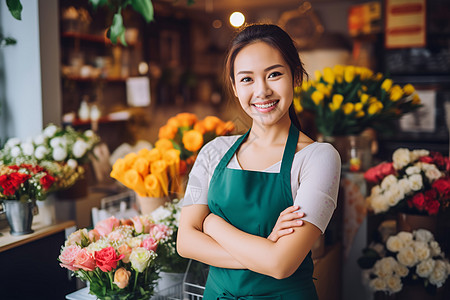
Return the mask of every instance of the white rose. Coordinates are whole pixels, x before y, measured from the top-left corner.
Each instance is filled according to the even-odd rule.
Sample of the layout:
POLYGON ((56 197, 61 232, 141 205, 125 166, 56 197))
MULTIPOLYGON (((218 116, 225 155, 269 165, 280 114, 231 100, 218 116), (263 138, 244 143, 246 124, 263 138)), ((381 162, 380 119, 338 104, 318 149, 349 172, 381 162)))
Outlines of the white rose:
POLYGON ((141 240, 142 235, 140 236, 131 238, 126 241, 126 242, 131 248, 135 248, 140 246, 142 242, 142 238, 141 240))
POLYGON ((23 154, 27 156, 32 156, 34 152, 34 147, 32 143, 22 143, 21 146, 23 154))
POLYGON ((19 146, 16 146, 12 147, 12 148, 10 152, 12 157, 14 157, 14 158, 19 156, 21 153, 22 152, 20 147, 19 146))
POLYGON ((399 252, 405 245, 405 243, 397 236, 390 236, 387 240, 386 245, 387 249, 392 252, 399 252))
POLYGON ((386 176, 381 183, 381 188, 384 190, 388 190, 392 185, 396 185, 398 181, 396 177, 392 174, 389 174, 391 175, 386 176))
POLYGON ((371 206, 374 211, 375 214, 385 212, 389 209, 389 205, 387 201, 383 195, 379 195, 377 196, 368 198, 369 201, 371 206))
POLYGON ((40 145, 44 143, 46 138, 43 134, 38 134, 40 135, 35 136, 33 140, 36 145, 40 145))
POLYGON ((428 279, 430 283, 437 286, 438 288, 441 287, 446 280, 448 275, 447 266, 446 262, 445 262, 441 260, 437 260, 435 266, 434 270, 431 273, 428 279))
POLYGON ((153 256, 151 252, 146 249, 142 247, 138 247, 133 249, 130 255, 129 259, 133 268, 134 269, 138 272, 141 273, 146 269, 149 264, 149 263, 153 256))
POLYGON ((385 281, 388 289, 390 293, 396 293, 402 290, 402 283, 400 277, 394 275, 386 278, 385 281))
POLYGON ((86 130, 84 133, 85 136, 89 138, 93 138, 94 136, 94 132, 91 130, 86 130))
POLYGON ((432 258, 434 256, 437 256, 441 254, 441 249, 438 243, 439 242, 433 241, 429 242, 429 244, 432 258))
POLYGON ((407 178, 403 178, 399 180, 397 185, 401 191, 402 191, 404 195, 406 195, 411 192, 411 188, 409 182, 407 178))
POLYGON ((415 165, 413 166, 408 167, 405 171, 407 175, 420 174, 421 170, 419 166, 415 165))
POLYGON ((413 234, 409 232, 404 231, 400 231, 396 236, 402 240, 405 244, 405 246, 409 246, 412 243, 413 239, 413 234))
POLYGON ((53 125, 50 125, 48 126, 44 129, 43 134, 48 137, 53 137, 55 133, 56 133, 58 129, 57 126, 53 125))
POLYGON ((434 180, 441 178, 443 176, 441 172, 435 167, 437 166, 431 165, 434 167, 432 167, 425 172, 425 176, 429 179, 430 182, 436 181, 434 180))
POLYGON ((413 248, 414 247, 406 247, 402 249, 401 249, 397 255, 397 260, 402 264, 405 266, 410 267, 414 266, 417 262, 418 260, 413 248))
POLYGON ((427 243, 433 241, 434 241, 434 237, 432 233, 429 231, 425 229, 418 229, 413 232, 414 237, 416 241, 421 241, 427 243))
POLYGON ((411 162, 410 157, 410 152, 408 149, 404 148, 398 148, 393 154, 393 165, 396 170, 403 168, 411 162))
POLYGON ((436 264, 436 261, 430 258, 428 259, 423 261, 419 263, 416 267, 416 271, 417 275, 423 278, 427 278, 431 273, 434 269, 436 264))
POLYGON ((67 155, 67 151, 63 148, 59 147, 55 147, 53 150, 52 156, 55 161, 62 161, 66 159, 67 155))
POLYGON ((393 257, 384 257, 376 262, 373 267, 373 273, 379 277, 383 278, 392 275, 394 271, 394 269, 397 263, 393 257))
POLYGON ((55 137, 50 140, 50 146, 53 148, 59 147, 64 148, 66 147, 66 140, 61 137, 55 137))
POLYGON ((392 199, 389 200, 389 202, 390 206, 394 206, 398 204, 405 196, 403 192, 398 185, 392 185, 389 191, 392 199))
POLYGON ((413 247, 416 254, 417 259, 420 261, 422 261, 428 259, 430 256, 430 250, 427 243, 420 241, 416 241, 413 243, 413 247))
POLYGON ((414 191, 418 191, 418 190, 422 189, 423 185, 423 183, 422 176, 419 174, 415 174, 408 177, 408 180, 410 184, 410 188, 414 191))
POLYGON ((74 144, 72 149, 73 153, 76 158, 81 158, 86 153, 87 149, 87 143, 82 140, 77 140, 74 144))
POLYGON ((38 160, 42 160, 48 152, 49 150, 44 146, 41 145, 37 147, 34 153, 34 155, 38 160))
POLYGON ((20 144, 21 142, 21 140, 19 138, 16 137, 12 138, 8 139, 8 140, 5 145, 7 147, 11 148, 20 144))
POLYGON ((167 217, 168 219, 171 215, 170 211, 163 206, 161 206, 159 207, 151 213, 151 216, 153 220, 157 223, 159 223, 166 219, 167 217))
POLYGON ((383 279, 379 278, 375 278, 369 282, 369 287, 374 291, 385 291, 386 289, 386 283, 383 279))
POLYGON ((70 159, 67 161, 67 165, 73 169, 74 169, 78 166, 78 162, 74 159, 70 159))
POLYGON ((382 190, 380 186, 378 185, 374 186, 371 190, 371 195, 375 196, 381 194, 382 190))
POLYGON ((397 265, 394 271, 395 273, 396 274, 401 277, 406 277, 409 273, 409 269, 405 266, 401 264, 397 264, 397 265))
POLYGON ((95 241, 97 242, 92 243, 87 246, 88 250, 88 251, 92 252, 99 251, 112 245, 110 243, 107 239, 103 238, 100 238, 102 239, 95 241))
POLYGON ((418 150, 414 150, 410 152, 410 157, 412 161, 415 161, 419 159, 421 157, 430 155, 428 150, 420 149, 418 150))

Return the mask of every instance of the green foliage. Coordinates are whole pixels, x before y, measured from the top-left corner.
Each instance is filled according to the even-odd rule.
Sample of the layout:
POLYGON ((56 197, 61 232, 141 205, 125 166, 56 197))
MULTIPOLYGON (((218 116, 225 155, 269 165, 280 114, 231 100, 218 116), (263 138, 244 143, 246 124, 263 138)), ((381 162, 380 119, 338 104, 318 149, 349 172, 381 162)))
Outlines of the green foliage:
POLYGON ((21 16, 22 8, 23 8, 21 4, 20 0, 6 0, 6 3, 10 12, 11 12, 11 15, 18 20, 21 20, 21 16))

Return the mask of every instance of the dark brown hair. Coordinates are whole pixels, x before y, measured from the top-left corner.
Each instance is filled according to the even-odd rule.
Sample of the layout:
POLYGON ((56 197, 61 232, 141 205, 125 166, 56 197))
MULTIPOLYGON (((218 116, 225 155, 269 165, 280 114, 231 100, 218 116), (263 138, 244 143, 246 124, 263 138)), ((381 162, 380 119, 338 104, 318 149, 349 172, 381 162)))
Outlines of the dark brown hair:
MULTIPOLYGON (((271 24, 250 24, 241 29, 232 40, 225 63, 226 77, 225 79, 230 91, 235 83, 234 72, 234 64, 237 54, 246 46, 252 43, 259 42, 264 42, 278 50, 288 65, 291 71, 294 86, 300 85, 307 74, 300 59, 294 43, 290 36, 282 29, 279 26, 271 24)), ((301 131, 301 126, 292 103, 289 109, 289 116, 293 124, 301 131)))

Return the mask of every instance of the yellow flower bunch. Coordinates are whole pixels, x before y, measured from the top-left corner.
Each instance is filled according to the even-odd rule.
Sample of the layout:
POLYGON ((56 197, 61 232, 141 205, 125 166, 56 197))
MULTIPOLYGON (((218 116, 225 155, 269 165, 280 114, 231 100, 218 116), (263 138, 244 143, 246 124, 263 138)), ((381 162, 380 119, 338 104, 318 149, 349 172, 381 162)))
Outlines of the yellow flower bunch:
POLYGON ((163 143, 169 147, 171 143, 174 148, 179 150, 182 163, 182 172, 186 171, 186 167, 192 165, 195 160, 197 154, 201 147, 216 137, 222 135, 226 135, 233 131, 235 127, 233 122, 230 121, 226 122, 215 116, 206 116, 203 120, 199 120, 195 114, 184 112, 170 118, 165 125, 159 129, 159 139, 157 143, 163 143))
POLYGON ((315 70, 315 80, 306 81, 294 89, 294 107, 299 114, 304 110, 309 110, 315 113, 316 126, 319 132, 326 136, 348 135, 357 134, 370 127, 381 130, 390 126, 392 121, 399 118, 404 114, 420 107, 420 100, 412 84, 407 84, 402 87, 396 84, 390 79, 380 73, 375 73, 370 69, 362 67, 337 65, 332 68, 327 67, 321 72, 315 70))
POLYGON ((163 140, 156 143, 154 148, 150 150, 145 148, 136 153, 129 153, 123 158, 117 159, 113 166, 110 176, 114 178, 129 188, 133 190, 139 195, 145 197, 163 197, 180 191, 181 184, 180 173, 180 151, 173 148, 172 143, 163 140))

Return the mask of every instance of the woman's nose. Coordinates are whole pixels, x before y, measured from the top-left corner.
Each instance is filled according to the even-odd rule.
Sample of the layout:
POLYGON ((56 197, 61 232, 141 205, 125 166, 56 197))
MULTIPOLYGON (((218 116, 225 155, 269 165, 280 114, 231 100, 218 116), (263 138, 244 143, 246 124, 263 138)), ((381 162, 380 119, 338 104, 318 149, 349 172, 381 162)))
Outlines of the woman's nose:
POLYGON ((264 99, 271 95, 272 93, 272 91, 268 85, 264 82, 259 82, 261 83, 257 84, 256 95, 257 98, 264 99))

